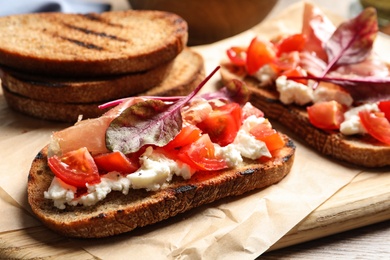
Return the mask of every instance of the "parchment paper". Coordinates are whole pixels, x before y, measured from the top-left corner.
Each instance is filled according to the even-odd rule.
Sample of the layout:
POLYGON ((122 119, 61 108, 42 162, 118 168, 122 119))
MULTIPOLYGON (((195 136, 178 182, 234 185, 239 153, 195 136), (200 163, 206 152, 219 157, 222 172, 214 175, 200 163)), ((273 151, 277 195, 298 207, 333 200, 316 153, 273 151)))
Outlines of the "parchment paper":
MULTIPOLYGON (((228 198, 193 210, 158 224, 137 230, 130 233, 106 239, 90 240, 75 240, 89 253, 102 259, 154 259, 158 258, 173 259, 252 259, 260 255, 321 204, 360 173, 361 169, 332 160, 319 154, 301 142, 285 128, 275 124, 278 129, 290 135, 293 139, 297 147, 294 166, 290 174, 278 184, 261 191, 257 191, 235 198, 228 198)), ((23 209, 30 210, 27 201, 26 186, 28 173, 31 162, 39 150, 48 143, 51 132, 66 127, 66 124, 57 124, 31 118, 9 110, 0 91, 0 189, 0 206, 2 215, 7 215, 9 219, 14 219, 16 224, 10 225, 8 220, 0 219, 0 231, 14 230, 38 224, 23 209)), ((252 30, 215 44, 193 48, 204 56, 206 63, 206 71, 209 72, 217 66, 224 55, 226 48, 239 43, 246 45, 255 32, 265 36, 285 30, 300 31, 303 4, 299 3, 290 7, 274 19, 267 20, 252 30)), ((209 83, 206 88, 211 91, 220 78, 218 74, 209 83)))

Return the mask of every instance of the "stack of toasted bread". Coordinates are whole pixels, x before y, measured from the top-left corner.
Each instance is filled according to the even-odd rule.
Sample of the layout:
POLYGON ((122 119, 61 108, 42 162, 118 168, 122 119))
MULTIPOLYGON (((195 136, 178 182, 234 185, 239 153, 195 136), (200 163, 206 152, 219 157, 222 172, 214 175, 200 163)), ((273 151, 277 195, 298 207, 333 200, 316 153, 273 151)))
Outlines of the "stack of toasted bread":
POLYGON ((181 17, 171 13, 155 11, 140 11, 129 10, 92 14, 40 13, 0 17, 0 29, 2 37, 0 44, 0 55, 1 79, 4 95, 10 107, 25 114, 45 119, 68 122, 76 122, 81 114, 85 118, 97 117, 105 112, 97 106, 108 101, 131 96, 148 95, 187 95, 204 78, 204 69, 202 57, 186 47, 188 35, 187 24, 181 17))

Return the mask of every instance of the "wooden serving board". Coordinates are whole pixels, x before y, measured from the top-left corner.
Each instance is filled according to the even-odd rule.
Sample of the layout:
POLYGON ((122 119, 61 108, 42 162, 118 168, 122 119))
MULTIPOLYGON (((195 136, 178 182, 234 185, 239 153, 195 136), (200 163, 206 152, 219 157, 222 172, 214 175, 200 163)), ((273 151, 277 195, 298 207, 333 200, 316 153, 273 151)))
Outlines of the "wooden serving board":
MULTIPOLYGON (((297 244, 307 241, 387 220, 390 220, 390 168, 375 171, 371 170, 363 171, 350 183, 340 190, 327 200, 293 228, 269 249, 270 251, 297 244)), ((37 226, 4 232, 0 232, 0 259, 98 259, 98 258, 82 248, 78 240, 66 238, 55 233, 43 226, 37 226)), ((226 42, 225 45, 217 46, 210 50, 213 55, 204 55, 210 60, 207 60, 207 70, 209 71, 219 63, 220 58, 215 50, 225 50, 224 46, 230 46, 230 42, 226 42)), ((1 219, 7 218, 3 213, 1 219)), ((26 210, 24 214, 29 214, 26 210)))
MULTIPOLYGON (((356 228, 390 219, 390 175, 387 169, 385 172, 363 172, 356 177, 352 182, 339 191, 310 214, 275 244, 269 250, 274 250, 356 228)), ((30 258, 51 259, 98 259, 77 245, 77 240, 72 240, 59 235, 49 230, 44 225, 20 230, 5 232, 0 234, 0 256, 5 258, 20 259, 30 258)))

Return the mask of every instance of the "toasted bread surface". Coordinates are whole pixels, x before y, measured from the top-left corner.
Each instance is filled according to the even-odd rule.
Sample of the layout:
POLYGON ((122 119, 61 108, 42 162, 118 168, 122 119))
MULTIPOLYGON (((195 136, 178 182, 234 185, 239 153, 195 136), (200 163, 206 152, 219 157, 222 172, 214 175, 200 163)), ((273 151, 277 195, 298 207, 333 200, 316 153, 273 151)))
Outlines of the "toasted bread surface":
POLYGON ((53 76, 97 76, 129 73, 146 71, 172 60, 181 52, 186 45, 188 36, 187 23, 180 17, 174 14, 158 11, 143 11, 127 10, 125 11, 114 11, 97 14, 41 13, 28 14, 0 17, 0 61, 1 65, 29 73, 35 73, 53 76))
POLYGON ((70 206, 63 210, 59 210, 53 206, 53 202, 44 198, 43 194, 48 188, 53 178, 53 174, 47 164, 47 146, 33 160, 28 179, 28 200, 33 211, 42 222, 50 228, 66 236, 74 237, 93 238, 110 236, 130 231, 134 229, 155 223, 184 212, 201 205, 210 203, 225 197, 240 195, 251 190, 265 188, 282 180, 290 171, 294 161, 295 147, 293 143, 287 136, 283 135, 285 146, 273 153, 273 158, 263 163, 256 161, 246 161, 238 167, 229 170, 214 172, 198 172, 188 180, 177 177, 166 187, 157 191, 147 191, 142 189, 131 190, 127 196, 119 192, 112 192, 102 201, 93 206, 86 207, 82 206, 70 206))
POLYGON ((294 105, 285 105, 280 102, 278 92, 272 87, 259 87, 259 83, 255 78, 249 77, 245 77, 242 72, 233 66, 224 64, 220 69, 222 81, 226 83, 233 78, 240 78, 245 81, 251 93, 250 102, 264 112, 268 118, 278 121, 289 129, 302 139, 309 145, 321 153, 328 156, 356 165, 367 167, 382 167, 390 165, 390 146, 382 143, 369 136, 347 136, 342 134, 338 131, 324 131, 313 126, 310 122, 305 107, 294 105))
MULTIPOLYGON (((105 102, 111 100, 102 100, 101 102, 87 103, 64 103, 50 102, 32 99, 10 91, 3 81, 2 85, 4 96, 9 106, 13 109, 28 115, 44 119, 58 121, 75 123, 78 119, 79 115, 83 115, 83 118, 93 118, 102 115, 105 111, 98 108, 98 106, 105 102)), ((142 96, 177 96, 189 94, 204 78, 204 65, 203 58, 197 53, 187 48, 175 59, 162 82, 158 85, 145 92, 136 94, 142 96)))

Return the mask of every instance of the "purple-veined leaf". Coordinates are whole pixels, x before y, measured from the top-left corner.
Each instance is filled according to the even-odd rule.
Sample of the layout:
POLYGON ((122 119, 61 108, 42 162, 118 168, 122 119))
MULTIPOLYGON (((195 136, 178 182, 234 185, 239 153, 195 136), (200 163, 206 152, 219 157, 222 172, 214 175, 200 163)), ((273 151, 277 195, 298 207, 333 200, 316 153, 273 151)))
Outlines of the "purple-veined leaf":
POLYGON ((106 134, 106 145, 109 150, 114 151, 120 151, 125 154, 136 152, 144 145, 148 145, 164 146, 176 136, 180 132, 182 125, 181 108, 195 96, 212 76, 216 73, 219 68, 218 67, 208 76, 187 96, 172 103, 166 103, 160 100, 151 99, 137 103, 127 108, 117 117, 113 120, 107 129, 106 134))
POLYGON ((322 76, 324 76, 331 70, 340 65, 351 64, 360 62, 367 58, 371 54, 372 47, 378 31, 376 12, 374 8, 366 8, 355 18, 341 24, 336 30, 329 40, 325 43, 325 47, 328 57, 328 63, 327 68, 323 71, 322 76))

